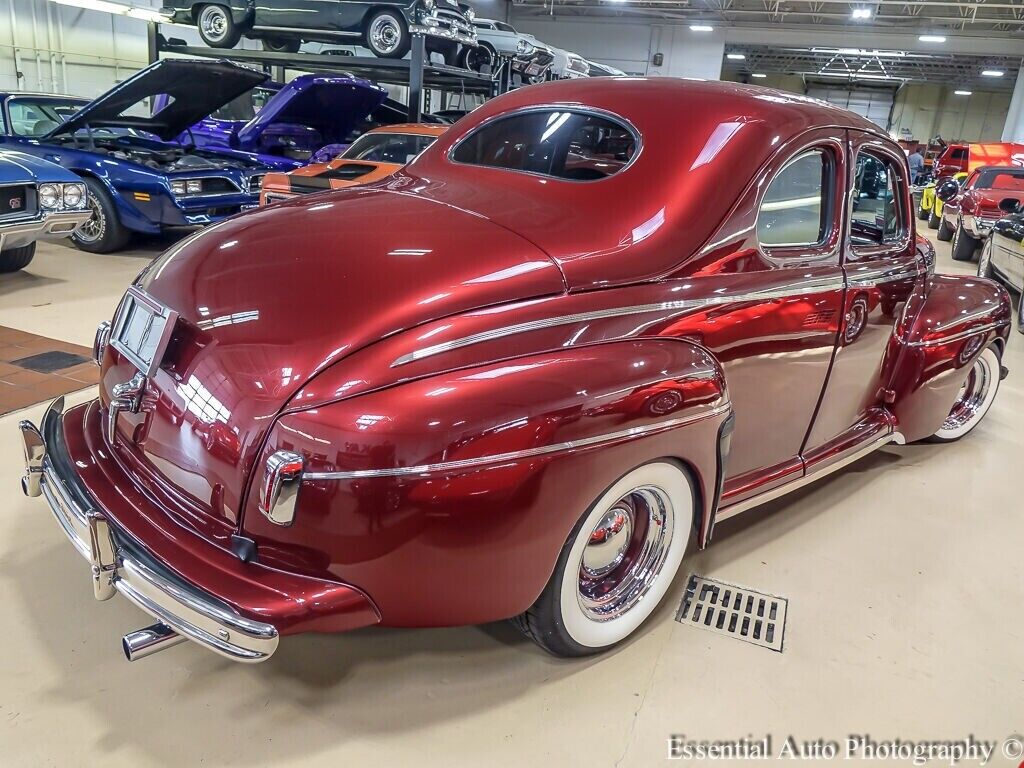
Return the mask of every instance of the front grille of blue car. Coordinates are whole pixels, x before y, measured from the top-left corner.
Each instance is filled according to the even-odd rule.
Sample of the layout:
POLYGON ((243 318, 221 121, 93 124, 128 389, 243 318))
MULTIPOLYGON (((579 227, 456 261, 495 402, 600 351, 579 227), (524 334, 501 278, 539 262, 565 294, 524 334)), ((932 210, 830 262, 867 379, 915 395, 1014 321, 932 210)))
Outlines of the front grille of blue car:
POLYGON ((20 184, 0 186, 0 219, 24 217, 35 212, 34 189, 33 185, 20 184))

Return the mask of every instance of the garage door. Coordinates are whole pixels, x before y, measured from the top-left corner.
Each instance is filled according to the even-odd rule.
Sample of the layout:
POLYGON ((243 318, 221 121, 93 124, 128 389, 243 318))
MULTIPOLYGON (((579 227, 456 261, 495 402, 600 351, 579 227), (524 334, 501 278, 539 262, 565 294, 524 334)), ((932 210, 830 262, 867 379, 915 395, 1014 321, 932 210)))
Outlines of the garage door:
POLYGON ((888 130, 888 123, 896 91, 885 89, 844 88, 841 87, 815 85, 808 85, 808 96, 826 101, 854 112, 872 121, 884 130, 888 130))

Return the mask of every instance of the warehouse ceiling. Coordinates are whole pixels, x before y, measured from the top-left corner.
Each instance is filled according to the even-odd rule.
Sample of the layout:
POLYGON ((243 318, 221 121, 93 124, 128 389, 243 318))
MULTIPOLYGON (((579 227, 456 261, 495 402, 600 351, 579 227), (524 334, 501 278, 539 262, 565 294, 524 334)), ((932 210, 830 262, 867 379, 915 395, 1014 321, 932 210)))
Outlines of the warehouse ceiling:
POLYGON ((562 15, 626 15, 688 22, 723 23, 732 26, 762 26, 775 24, 790 26, 853 26, 862 31, 874 28, 878 30, 934 34, 953 33, 982 34, 1013 38, 1024 34, 1024 0, 1004 0, 969 2, 958 0, 875 0, 861 3, 844 0, 513 0, 515 7, 562 15))
POLYGON ((1015 82, 1021 59, 996 56, 972 56, 960 54, 929 54, 901 51, 869 49, 822 47, 807 48, 747 45, 739 46, 729 45, 726 49, 725 72, 745 76, 755 73, 779 73, 800 75, 807 79, 825 82, 855 81, 899 84, 903 82, 930 82, 962 87, 982 87, 987 90, 1010 90, 1015 82))

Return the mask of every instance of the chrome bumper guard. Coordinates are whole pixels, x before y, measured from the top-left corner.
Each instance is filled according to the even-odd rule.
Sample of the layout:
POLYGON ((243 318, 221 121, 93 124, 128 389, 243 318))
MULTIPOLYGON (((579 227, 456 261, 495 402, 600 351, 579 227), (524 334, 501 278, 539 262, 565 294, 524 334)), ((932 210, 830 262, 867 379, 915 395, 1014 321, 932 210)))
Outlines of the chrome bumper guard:
POLYGON ((119 593, 178 635, 191 640, 232 660, 251 663, 266 660, 277 648, 280 636, 274 626, 241 617, 225 604, 169 571, 133 539, 110 523, 76 475, 66 450, 61 425, 64 402, 61 396, 47 408, 40 430, 30 420, 19 423, 25 450, 26 473, 21 483, 27 496, 44 496, 58 523, 77 551, 90 563, 95 597, 104 601, 119 593))
POLYGON ((67 238, 83 223, 90 218, 92 212, 88 209, 77 210, 57 211, 50 213, 37 214, 16 220, 0 221, 0 250, 25 246, 39 239, 67 238))
POLYGON ((419 17, 418 23, 409 26, 411 33, 455 41, 466 45, 477 46, 478 42, 475 33, 464 23, 443 16, 431 15, 424 15, 419 17))

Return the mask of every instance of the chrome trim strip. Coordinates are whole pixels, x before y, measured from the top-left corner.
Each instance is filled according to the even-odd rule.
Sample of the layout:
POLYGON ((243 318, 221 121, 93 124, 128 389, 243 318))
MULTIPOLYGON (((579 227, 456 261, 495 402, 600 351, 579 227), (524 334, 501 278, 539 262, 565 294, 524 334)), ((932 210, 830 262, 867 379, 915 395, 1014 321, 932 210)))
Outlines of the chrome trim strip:
POLYGON ((715 516, 715 524, 738 514, 787 494, 843 468, 889 443, 906 444, 902 433, 895 431, 884 435, 820 470, 802 476, 758 495, 722 508, 715 516))
POLYGON ((795 297, 811 292, 844 289, 844 281, 833 278, 821 278, 807 281, 795 289, 791 286, 781 289, 771 289, 733 296, 718 296, 603 309, 525 322, 481 332, 457 339, 439 343, 404 354, 392 362, 390 367, 394 368, 432 356, 473 345, 527 332, 602 319, 663 311, 677 311, 703 308, 717 305, 795 297))
POLYGON ((939 346, 968 338, 977 334, 1001 328, 1009 323, 1009 320, 1005 322, 995 322, 980 326, 975 327, 946 337, 924 341, 918 341, 906 342, 908 346, 915 347, 928 347, 939 346))
POLYGON ((699 413, 644 426, 640 426, 596 436, 528 449, 467 459, 412 466, 378 469, 330 472, 307 472, 302 475, 302 480, 344 480, 389 477, 399 477, 454 472, 481 466, 517 461, 569 450, 573 450, 655 434, 718 415, 731 409, 730 401, 721 401, 718 405, 699 413))
POLYGON ((270 31, 293 32, 309 34, 332 36, 343 37, 359 37, 362 33, 358 32, 335 30, 324 30, 320 29, 313 31, 307 28, 257 25, 253 25, 253 31, 270 31))
POLYGON ((852 273, 848 275, 850 287, 874 287, 879 284, 920 277, 921 272, 916 266, 909 268, 903 265, 895 267, 890 267, 857 273, 852 273))

